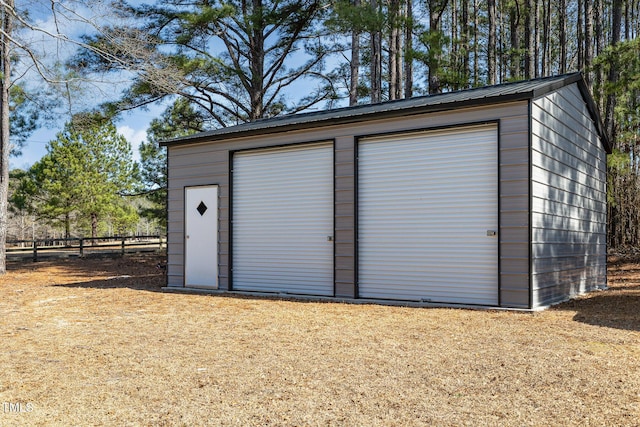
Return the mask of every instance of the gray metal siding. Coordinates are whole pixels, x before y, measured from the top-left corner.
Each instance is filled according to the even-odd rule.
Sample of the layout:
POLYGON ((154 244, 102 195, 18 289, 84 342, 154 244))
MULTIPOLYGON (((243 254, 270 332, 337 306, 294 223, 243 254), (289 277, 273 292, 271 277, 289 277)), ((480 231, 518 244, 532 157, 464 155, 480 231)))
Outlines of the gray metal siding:
POLYGON ((169 249, 168 286, 183 286, 183 191, 184 186, 218 184, 220 193, 219 208, 219 285, 220 289, 229 289, 229 214, 230 192, 229 187, 230 151, 320 141, 330 139, 335 140, 335 263, 336 297, 355 297, 356 263, 355 224, 356 199, 355 168, 355 140, 360 136, 492 121, 499 121, 500 203, 500 302, 503 307, 525 308, 529 306, 528 258, 523 258, 529 247, 528 201, 529 197, 528 168, 528 101, 518 101, 509 103, 436 112, 389 119, 367 120, 355 123, 231 139, 209 143, 169 146, 169 249))
POLYGON ((355 187, 355 145, 353 136, 337 137, 334 144, 335 150, 335 262, 335 297, 355 298, 355 276, 356 266, 355 239, 355 212, 356 208, 354 191, 355 187))
POLYGON ((500 279, 501 285, 500 302, 501 306, 516 308, 527 308, 529 304, 529 238, 528 234, 529 224, 529 142, 528 109, 525 103, 519 114, 503 117, 500 122, 500 150, 499 155, 500 171, 500 279))
POLYGON ((531 172, 532 176, 531 222, 532 230, 532 277, 533 307, 545 306, 565 300, 571 297, 606 285, 606 154, 579 90, 575 84, 533 101, 531 122, 532 132, 531 172))
POLYGON ((218 205, 219 227, 219 252, 218 256, 220 289, 227 289, 228 275, 229 208, 229 178, 228 174, 229 168, 228 156, 209 145, 200 145, 192 147, 174 147, 169 149, 169 165, 168 220, 168 257, 167 280, 168 286, 179 287, 184 286, 184 214, 183 210, 184 202, 184 187, 193 186, 215 184, 219 185, 218 205))

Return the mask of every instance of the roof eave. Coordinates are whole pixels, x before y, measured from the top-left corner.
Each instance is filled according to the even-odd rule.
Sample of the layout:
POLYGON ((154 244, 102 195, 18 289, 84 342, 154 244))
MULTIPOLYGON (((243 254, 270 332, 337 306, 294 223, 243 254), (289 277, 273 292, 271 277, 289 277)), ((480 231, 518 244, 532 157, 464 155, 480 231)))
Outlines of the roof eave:
POLYGON ((566 75, 564 79, 550 83, 537 90, 533 91, 533 98, 539 98, 564 87, 576 83, 593 121, 606 153, 611 154, 612 150, 612 146, 609 138, 605 130, 602 119, 600 115, 599 110, 588 88, 582 72, 577 72, 566 75))
MULTIPOLYGON (((612 150, 612 146, 605 129, 598 109, 581 72, 577 72, 556 77, 552 80, 544 79, 544 83, 532 88, 511 93, 446 102, 428 102, 422 105, 407 105, 411 100, 401 100, 388 102, 385 109, 379 109, 382 104, 365 105, 325 111, 318 113, 310 113, 279 118, 275 120, 269 119, 216 130, 160 142, 161 146, 169 147, 233 139, 253 136, 295 131, 326 126, 351 124, 367 120, 383 119, 437 112, 480 106, 493 105, 510 102, 527 101, 541 97, 571 84, 577 84, 593 121, 605 151, 610 154, 612 150)), ((474 90, 482 90, 487 88, 479 88, 474 90)))
POLYGON ((587 108, 591 115, 604 148, 607 154, 612 154, 612 144, 606 131, 598 108, 589 90, 585 80, 582 77, 578 83, 578 87, 586 103, 587 108))
POLYGON ((408 107, 335 117, 320 118, 316 120, 271 126, 259 127, 252 129, 224 132, 219 134, 209 134, 205 133, 173 140, 161 141, 160 146, 176 146, 207 142, 212 142, 236 138, 300 130, 335 125, 341 125, 355 123, 365 120, 383 119, 452 110, 456 109, 529 100, 534 96, 533 90, 514 94, 500 95, 463 101, 455 101, 436 104, 408 107))

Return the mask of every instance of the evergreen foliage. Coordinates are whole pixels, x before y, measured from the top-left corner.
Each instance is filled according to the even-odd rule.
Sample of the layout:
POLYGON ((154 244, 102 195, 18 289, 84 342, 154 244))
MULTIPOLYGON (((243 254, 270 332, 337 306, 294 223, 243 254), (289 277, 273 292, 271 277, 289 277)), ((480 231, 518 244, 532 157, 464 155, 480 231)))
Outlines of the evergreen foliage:
POLYGON ((126 203, 125 196, 134 189, 138 178, 138 166, 132 159, 132 152, 130 144, 125 138, 118 134, 113 123, 107 121, 102 123, 98 122, 88 127, 78 127, 69 122, 55 140, 48 144, 46 155, 30 169, 29 173, 37 191, 34 198, 39 202, 35 208, 39 217, 54 225, 64 227, 66 236, 70 237, 72 224, 89 231, 90 237, 97 237, 100 223, 109 219, 119 233, 124 233, 137 223, 137 215, 134 208, 126 203))

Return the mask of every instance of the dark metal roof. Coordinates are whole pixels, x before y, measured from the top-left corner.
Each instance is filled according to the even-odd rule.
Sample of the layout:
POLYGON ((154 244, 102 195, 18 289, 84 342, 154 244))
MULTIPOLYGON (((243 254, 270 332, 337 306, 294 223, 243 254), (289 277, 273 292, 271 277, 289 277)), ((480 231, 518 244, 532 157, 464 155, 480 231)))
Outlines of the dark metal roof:
POLYGON ((162 142, 161 145, 169 146, 186 144, 262 134, 310 128, 321 126, 352 123, 379 118, 386 118, 473 106, 534 99, 573 83, 577 83, 600 136, 606 152, 611 152, 611 147, 602 123, 597 107, 580 72, 563 75, 510 83, 418 97, 407 99, 314 112, 294 114, 259 120, 200 133, 162 142))

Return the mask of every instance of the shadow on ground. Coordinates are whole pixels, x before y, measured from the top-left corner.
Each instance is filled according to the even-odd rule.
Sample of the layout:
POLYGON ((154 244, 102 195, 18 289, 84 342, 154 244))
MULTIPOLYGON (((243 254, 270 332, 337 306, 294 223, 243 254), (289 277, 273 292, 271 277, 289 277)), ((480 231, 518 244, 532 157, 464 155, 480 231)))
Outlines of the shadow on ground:
POLYGON ((89 280, 82 282, 64 284, 60 284, 52 285, 57 287, 78 288, 109 289, 128 288, 134 290, 141 290, 155 292, 162 292, 162 288, 164 285, 164 279, 162 276, 159 280, 158 275, 138 275, 134 276, 124 275, 120 275, 102 279, 89 280))
POLYGON ((640 261, 637 257, 631 258, 610 257, 608 261, 608 289, 591 293, 585 296, 556 306, 552 310, 569 310, 577 312, 573 320, 592 325, 634 331, 640 331, 640 261))
POLYGON ((25 280, 38 281, 48 286, 75 288, 87 288, 104 289, 123 288, 159 292, 166 282, 163 266, 165 257, 161 255, 144 255, 99 257, 49 260, 40 262, 19 262, 9 266, 9 270, 28 275, 29 279, 25 280))
POLYGON ((638 291, 638 286, 633 286, 634 292, 625 291, 618 288, 610 289, 602 291, 597 291, 593 294, 583 298, 579 298, 559 305, 551 310, 569 310, 577 312, 573 318, 573 320, 591 325, 634 331, 640 331, 640 291, 638 291))

